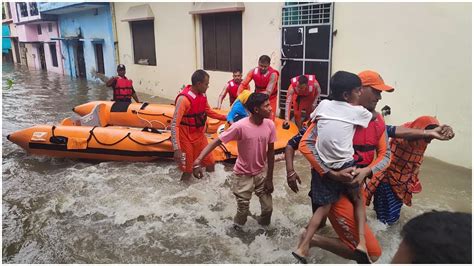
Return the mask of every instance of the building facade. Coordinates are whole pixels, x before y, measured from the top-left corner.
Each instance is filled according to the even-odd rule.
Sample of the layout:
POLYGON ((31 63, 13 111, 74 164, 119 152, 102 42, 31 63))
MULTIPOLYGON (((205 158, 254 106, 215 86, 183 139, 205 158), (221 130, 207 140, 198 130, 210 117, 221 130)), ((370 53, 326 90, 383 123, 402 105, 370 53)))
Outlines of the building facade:
POLYGON ((8 2, 2 2, 2 58, 3 62, 13 62, 13 51, 11 37, 10 25, 11 25, 13 21, 11 17, 11 13, 8 2))
POLYGON ((391 107, 391 115, 386 117, 387 123, 399 125, 422 115, 436 115, 440 121, 453 126, 457 136, 449 142, 433 142, 426 154, 457 165, 471 168, 471 92, 472 83, 471 76, 471 3, 333 3, 329 6, 322 3, 256 3, 252 2, 138 3, 112 2, 112 10, 119 53, 119 62, 127 65, 127 75, 134 80, 136 90, 165 98, 174 99, 183 85, 190 83, 191 74, 198 68, 205 69, 211 76, 209 89, 207 94, 211 107, 216 105, 219 92, 232 75, 232 69, 241 67, 244 73, 257 66, 258 56, 265 54, 271 57, 271 66, 282 72, 280 94, 284 97, 288 77, 302 73, 313 74, 325 85, 324 96, 329 93, 327 80, 334 71, 345 70, 357 73, 367 69, 378 71, 387 83, 396 87, 395 93, 383 93, 378 110, 387 105, 391 107), (446 98, 447 89, 455 87, 458 97, 448 102, 446 98))
MULTIPOLYGON (((59 73, 63 74, 60 45, 58 41, 54 40, 58 35, 58 27, 54 16, 41 14, 38 8, 38 3, 34 2, 11 2, 10 6, 16 35, 18 39, 18 47, 19 63, 26 65, 31 69, 42 70, 59 73)), ((13 38, 14 47, 17 47, 16 38, 13 38)))
POLYGON ((74 77, 86 78, 89 80, 93 80, 97 79, 97 73, 104 74, 108 76, 116 75, 115 48, 112 30, 112 19, 109 3, 89 2, 77 2, 73 3, 59 2, 42 2, 39 7, 42 14, 52 15, 56 17, 59 25, 59 33, 56 39, 60 42, 62 53, 64 60, 64 74, 74 77))

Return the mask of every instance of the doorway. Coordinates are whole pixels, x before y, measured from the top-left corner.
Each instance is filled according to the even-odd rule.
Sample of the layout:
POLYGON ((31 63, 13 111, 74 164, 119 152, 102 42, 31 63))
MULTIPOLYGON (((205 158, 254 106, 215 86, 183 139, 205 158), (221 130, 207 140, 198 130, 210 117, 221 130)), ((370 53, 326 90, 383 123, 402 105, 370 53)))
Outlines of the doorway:
POLYGON ((82 42, 78 42, 76 53, 77 63, 76 75, 77 77, 86 78, 86 71, 84 55, 84 49, 83 44, 82 42))
POLYGON ((281 113, 284 113, 287 89, 290 83, 291 78, 304 74, 312 74, 316 76, 321 88, 321 98, 326 98, 329 94, 329 84, 331 68, 332 39, 333 13, 333 3, 288 2, 286 2, 282 10, 281 68, 280 93, 279 104, 281 113))
POLYGON ((43 70, 47 70, 45 55, 44 47, 44 43, 40 43, 38 47, 38 52, 40 61, 41 69, 43 70))

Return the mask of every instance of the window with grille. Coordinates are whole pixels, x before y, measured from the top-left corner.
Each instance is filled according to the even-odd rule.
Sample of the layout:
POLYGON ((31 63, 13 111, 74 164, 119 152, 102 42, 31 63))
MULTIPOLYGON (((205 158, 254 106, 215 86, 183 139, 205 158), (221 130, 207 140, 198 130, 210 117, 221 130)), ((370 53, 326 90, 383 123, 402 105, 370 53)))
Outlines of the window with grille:
POLYGON ((218 13, 202 15, 203 51, 203 61, 204 69, 231 72, 236 69, 242 69, 242 12, 228 12, 226 13, 218 13))
POLYGON ((29 3, 30 11, 30 15, 33 16, 37 16, 39 14, 37 6, 37 3, 35 2, 31 2, 29 3))
POLYGON ((41 24, 38 24, 37 27, 37 31, 38 35, 41 35, 42 33, 41 24))
POLYGON ((17 9, 21 11, 20 12, 21 17, 27 17, 29 16, 28 11, 28 7, 26 2, 20 2, 19 4, 18 2, 17 9))
POLYGON ((51 32, 52 32, 52 23, 48 23, 48 31, 51 32))
POLYGON ((133 45, 134 55, 134 60, 135 64, 148 65, 156 65, 155 37, 154 36, 154 20, 146 20, 144 21, 134 21, 130 22, 132 30, 133 45))
POLYGON ((319 4, 304 2, 287 2, 283 8, 282 19, 282 25, 297 25, 318 24, 331 23, 331 3, 317 3, 319 4))

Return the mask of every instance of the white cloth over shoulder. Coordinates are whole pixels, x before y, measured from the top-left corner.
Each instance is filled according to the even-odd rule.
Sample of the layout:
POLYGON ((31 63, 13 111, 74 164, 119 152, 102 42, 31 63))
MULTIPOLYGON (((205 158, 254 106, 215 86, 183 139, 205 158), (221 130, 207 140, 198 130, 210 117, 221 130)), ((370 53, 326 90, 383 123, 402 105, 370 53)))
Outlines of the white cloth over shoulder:
POLYGON ((322 100, 310 116, 312 120, 318 120, 317 125, 318 136, 315 147, 318 154, 327 167, 334 169, 339 169, 343 164, 353 160, 354 149, 352 144, 355 131, 355 126, 361 126, 366 128, 372 118, 372 113, 363 107, 354 105, 341 101, 322 100))

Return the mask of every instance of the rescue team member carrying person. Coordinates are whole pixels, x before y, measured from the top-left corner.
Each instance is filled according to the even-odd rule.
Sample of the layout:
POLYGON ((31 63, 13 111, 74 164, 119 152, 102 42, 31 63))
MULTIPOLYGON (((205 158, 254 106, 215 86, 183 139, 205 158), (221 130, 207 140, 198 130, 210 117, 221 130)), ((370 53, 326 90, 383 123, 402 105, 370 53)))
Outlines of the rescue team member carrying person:
MULTIPOLYGON (((192 85, 187 85, 177 97, 175 101, 176 106, 171 125, 171 136, 175 160, 183 171, 182 180, 186 180, 190 178, 192 173, 192 164, 199 154, 208 144, 207 138, 205 135, 205 129, 207 116, 226 122, 226 116, 215 112, 210 107, 205 94, 209 85, 209 74, 203 70, 196 70, 191 77, 192 85)), ((211 153, 202 160, 202 165, 206 166, 206 171, 214 171, 214 160, 211 153)))
POLYGON ((316 107, 319 96, 321 91, 319 83, 316 79, 315 75, 300 75, 300 76, 292 78, 288 89, 286 97, 285 112, 285 119, 284 126, 287 127, 289 126, 290 115, 291 107, 293 107, 295 120, 295 123, 300 130, 302 126, 302 122, 306 121, 309 117, 309 115, 316 107), (304 121, 302 119, 302 113, 303 109, 305 112, 305 117, 304 121))
POLYGON ((253 79, 255 86, 255 92, 262 93, 269 95, 270 104, 272 108, 272 113, 270 118, 275 121, 275 115, 277 104, 278 84, 279 72, 271 67, 270 66, 270 57, 266 55, 262 55, 259 59, 257 67, 249 71, 244 81, 242 81, 238 89, 237 96, 244 90, 249 88, 249 84, 253 79))
POLYGON ((132 97, 138 104, 139 100, 137 96, 133 87, 133 81, 125 76, 126 70, 124 64, 119 64, 117 67, 118 76, 112 78, 107 81, 106 86, 113 88, 113 101, 126 102, 131 102, 132 97))

